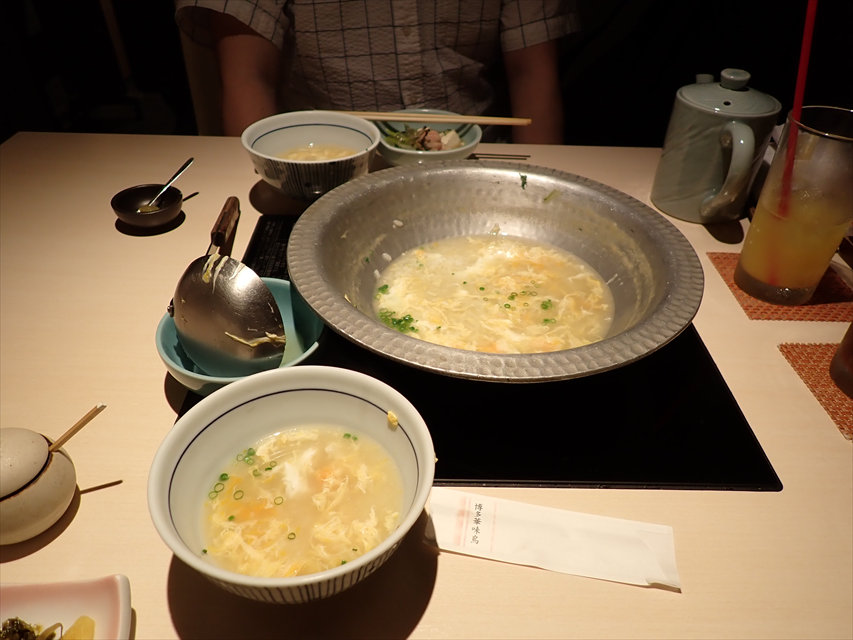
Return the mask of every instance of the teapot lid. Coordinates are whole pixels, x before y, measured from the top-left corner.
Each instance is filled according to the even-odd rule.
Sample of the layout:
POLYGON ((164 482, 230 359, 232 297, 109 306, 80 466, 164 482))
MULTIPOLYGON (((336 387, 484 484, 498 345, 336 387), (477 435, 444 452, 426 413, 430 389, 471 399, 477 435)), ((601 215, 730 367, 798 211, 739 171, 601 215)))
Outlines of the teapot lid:
POLYGON ((781 109, 781 105, 777 99, 746 86, 751 77, 748 72, 740 69, 728 68, 722 71, 719 83, 714 82, 711 74, 698 74, 696 83, 680 88, 677 96, 692 106, 707 111, 733 117, 758 116, 767 116, 777 114, 781 109))

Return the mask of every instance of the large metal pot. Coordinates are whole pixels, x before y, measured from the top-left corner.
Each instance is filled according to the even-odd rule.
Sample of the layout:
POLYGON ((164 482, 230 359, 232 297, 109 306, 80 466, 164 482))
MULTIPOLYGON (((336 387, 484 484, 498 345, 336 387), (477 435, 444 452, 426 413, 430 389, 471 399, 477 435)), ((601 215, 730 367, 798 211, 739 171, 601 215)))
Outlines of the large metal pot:
POLYGON ((455 161, 426 166, 396 167, 360 177, 331 191, 309 207, 295 225, 287 248, 290 279, 311 307, 333 329, 366 349, 412 366, 448 376, 500 382, 536 382, 580 377, 622 366, 653 352, 677 336, 692 320, 700 304, 704 284, 702 268, 692 246, 668 220, 639 201, 609 187, 572 174, 524 164, 480 161, 455 161), (506 234, 546 242, 570 251, 590 264, 609 284, 615 300, 614 321, 609 335, 602 341, 574 349, 545 353, 504 355, 473 352, 436 345, 400 333, 382 324, 373 314, 372 303, 381 272, 391 259, 418 245, 451 236, 487 234, 497 229, 506 234))

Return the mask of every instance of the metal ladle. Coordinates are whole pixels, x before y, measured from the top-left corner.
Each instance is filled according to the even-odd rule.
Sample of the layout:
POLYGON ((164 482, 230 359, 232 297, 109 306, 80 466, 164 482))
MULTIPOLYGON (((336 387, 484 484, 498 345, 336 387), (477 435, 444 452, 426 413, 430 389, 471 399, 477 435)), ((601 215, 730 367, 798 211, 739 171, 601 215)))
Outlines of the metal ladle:
POLYGON ((158 209, 156 203, 158 200, 175 181, 193 162, 194 158, 190 157, 176 172, 166 183, 158 193, 146 204, 142 205, 138 208, 138 212, 145 213, 151 212, 158 209))
POLYGON ((190 263, 178 283, 168 310, 174 320, 179 342, 188 355, 201 370, 213 376, 234 377, 247 375, 280 366, 285 346, 285 331, 280 311, 272 293, 255 272, 239 261, 219 252, 235 227, 240 215, 239 200, 233 196, 228 198, 211 232, 211 242, 206 254, 190 263))

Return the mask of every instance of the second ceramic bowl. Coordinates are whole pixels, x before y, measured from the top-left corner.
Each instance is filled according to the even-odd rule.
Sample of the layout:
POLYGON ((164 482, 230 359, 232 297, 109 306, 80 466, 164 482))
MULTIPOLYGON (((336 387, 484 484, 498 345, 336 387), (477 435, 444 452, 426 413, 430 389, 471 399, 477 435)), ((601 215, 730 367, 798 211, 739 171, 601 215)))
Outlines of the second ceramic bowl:
MULTIPOLYGON (((279 307, 284 325, 287 341, 281 367, 293 366, 305 360, 318 346, 317 341, 324 327, 323 321, 316 315, 288 281, 274 278, 261 278, 272 293, 279 307)), ((184 351, 178 338, 173 318, 168 313, 163 316, 157 328, 155 338, 158 353, 170 374, 186 388, 200 395, 207 395, 241 378, 241 376, 229 377, 211 376, 202 371, 184 351)))

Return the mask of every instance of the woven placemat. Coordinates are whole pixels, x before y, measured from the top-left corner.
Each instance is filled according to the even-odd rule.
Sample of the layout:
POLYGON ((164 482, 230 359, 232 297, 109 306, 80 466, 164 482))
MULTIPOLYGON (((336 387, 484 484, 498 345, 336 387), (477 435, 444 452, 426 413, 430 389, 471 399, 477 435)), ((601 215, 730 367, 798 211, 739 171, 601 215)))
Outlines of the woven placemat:
POLYGON ((833 269, 828 269, 808 304, 796 306, 775 305, 753 298, 739 288, 732 279, 739 257, 739 253, 721 252, 709 252, 708 256, 749 318, 755 320, 819 321, 828 322, 853 322, 853 291, 833 269))
POLYGON ((830 363, 839 345, 820 343, 784 343, 779 345, 780 351, 835 423, 839 430, 846 439, 853 440, 853 400, 843 393, 835 384, 829 374, 830 363))

